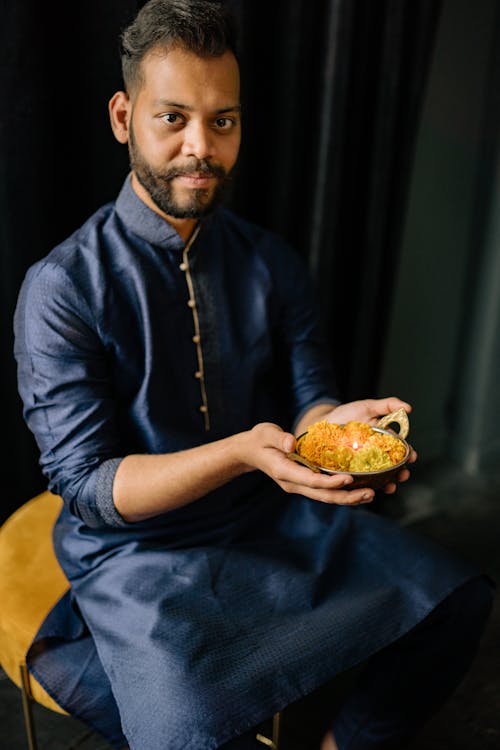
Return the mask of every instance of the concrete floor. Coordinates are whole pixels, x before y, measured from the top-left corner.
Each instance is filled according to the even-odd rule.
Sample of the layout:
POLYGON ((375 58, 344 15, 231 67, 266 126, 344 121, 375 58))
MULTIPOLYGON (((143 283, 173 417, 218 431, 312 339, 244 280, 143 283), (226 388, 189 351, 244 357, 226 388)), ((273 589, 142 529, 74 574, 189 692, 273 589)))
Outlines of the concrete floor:
MULTIPOLYGON (((500 583, 500 475, 479 479, 464 478, 456 471, 414 467, 412 482, 398 490, 397 496, 382 497, 377 500, 379 510, 404 525, 408 525, 475 562, 483 570, 500 583)), ((493 612, 471 671, 443 709, 430 721, 408 750, 500 750, 500 593, 497 593, 493 612)), ((109 750, 109 746, 95 735, 88 736, 86 728, 76 720, 55 714, 39 706, 34 707, 40 750, 109 750)), ((315 728, 321 725, 323 693, 319 692, 300 704, 289 708, 283 715, 282 750, 318 750, 315 728)), ((28 750, 23 727, 20 692, 0 669, 0 750, 28 750)))

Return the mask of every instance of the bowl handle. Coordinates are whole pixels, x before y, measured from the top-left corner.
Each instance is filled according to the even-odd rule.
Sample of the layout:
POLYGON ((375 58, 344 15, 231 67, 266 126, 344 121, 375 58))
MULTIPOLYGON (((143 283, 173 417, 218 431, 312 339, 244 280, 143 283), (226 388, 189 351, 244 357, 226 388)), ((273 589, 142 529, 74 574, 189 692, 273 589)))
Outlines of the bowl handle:
POLYGON ((399 427, 398 436, 405 439, 409 433, 409 420, 406 411, 402 408, 401 408, 379 419, 376 426, 382 429, 387 429, 391 425, 396 423, 399 427))
POLYGON ((317 466, 306 459, 306 458, 295 452, 293 453, 287 453, 287 457, 305 466, 315 472, 319 474, 320 470, 317 466))

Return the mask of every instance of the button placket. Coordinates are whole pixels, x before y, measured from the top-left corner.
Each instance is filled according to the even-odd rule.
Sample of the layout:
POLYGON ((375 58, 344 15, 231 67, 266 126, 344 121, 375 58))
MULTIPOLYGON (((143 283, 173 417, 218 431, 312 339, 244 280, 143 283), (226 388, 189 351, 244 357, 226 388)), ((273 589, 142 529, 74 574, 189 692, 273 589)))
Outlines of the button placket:
POLYGON ((194 374, 194 377, 199 380, 200 385, 201 403, 199 410, 204 418, 204 423, 206 432, 210 429, 210 422, 207 396, 204 378, 204 368, 199 321, 195 295, 188 259, 189 250, 193 243, 199 231, 199 226, 198 226, 183 251, 183 260, 179 267, 185 274, 186 281, 188 288, 189 296, 187 304, 192 311, 193 318, 194 332, 192 340, 196 347, 196 351, 198 368, 194 374))

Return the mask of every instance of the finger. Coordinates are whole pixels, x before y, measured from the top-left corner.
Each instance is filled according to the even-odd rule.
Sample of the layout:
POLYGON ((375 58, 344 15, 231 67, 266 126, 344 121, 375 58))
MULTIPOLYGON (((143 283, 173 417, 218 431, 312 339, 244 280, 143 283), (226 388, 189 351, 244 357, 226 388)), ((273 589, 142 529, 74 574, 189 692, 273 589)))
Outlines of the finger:
POLYGON ((391 396, 386 398, 371 400, 370 404, 373 418, 383 416, 392 413, 402 408, 409 414, 412 410, 412 405, 396 397, 391 396))
POLYGON ((388 482, 383 488, 384 493, 390 495, 395 493, 397 489, 397 484, 393 482, 388 482))
POLYGON ((388 409, 388 413, 395 411, 402 408, 408 413, 412 411, 412 407, 410 403, 404 401, 397 397, 389 397, 386 401, 388 409))
POLYGON ((319 471, 315 471, 299 463, 296 463, 286 456, 280 466, 281 473, 278 478, 282 481, 287 481, 309 488, 323 490, 330 490, 344 487, 352 484, 353 480, 350 474, 326 474, 319 471))
POLYGON ((375 492, 372 489, 361 488, 357 490, 343 490, 331 491, 326 494, 320 492, 320 496, 317 499, 321 502, 332 504, 351 506, 355 506, 372 502, 375 496, 375 492))
POLYGON ((291 453, 295 450, 296 446, 296 440, 294 435, 290 433, 284 433, 281 437, 281 450, 285 453, 291 453))
POLYGON ((290 432, 286 432, 280 427, 272 423, 260 423, 253 428, 253 431, 256 431, 263 446, 267 448, 275 449, 286 454, 294 451, 296 447, 296 440, 294 435, 290 432))
POLYGON ((332 504, 353 506, 372 502, 375 496, 375 492, 372 489, 362 488, 355 490, 339 489, 335 490, 329 489, 313 488, 304 485, 290 484, 286 484, 282 486, 289 492, 306 496, 310 499, 328 504, 332 504))

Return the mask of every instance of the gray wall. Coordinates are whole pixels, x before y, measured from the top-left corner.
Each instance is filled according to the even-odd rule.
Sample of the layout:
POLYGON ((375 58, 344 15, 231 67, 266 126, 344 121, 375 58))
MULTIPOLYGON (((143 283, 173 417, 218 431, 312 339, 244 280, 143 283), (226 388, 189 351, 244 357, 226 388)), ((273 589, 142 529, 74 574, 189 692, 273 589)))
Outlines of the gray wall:
POLYGON ((446 457, 470 474, 500 466, 500 389, 497 371, 500 366, 500 161, 499 156, 500 122, 500 9, 498 0, 444 0, 443 8, 416 151, 413 178, 389 333, 379 387, 379 394, 397 393, 412 403, 411 436, 422 461, 446 457))

